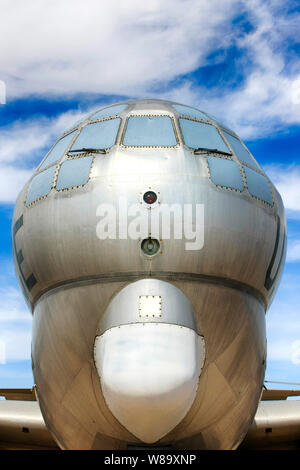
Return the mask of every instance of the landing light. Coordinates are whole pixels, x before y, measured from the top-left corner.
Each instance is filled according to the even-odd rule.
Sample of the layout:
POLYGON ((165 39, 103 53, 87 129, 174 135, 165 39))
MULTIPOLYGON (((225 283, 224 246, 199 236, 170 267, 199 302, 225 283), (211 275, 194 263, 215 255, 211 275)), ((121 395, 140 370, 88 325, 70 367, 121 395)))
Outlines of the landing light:
POLYGON ((157 239, 153 239, 149 237, 148 239, 144 239, 141 244, 141 248, 144 254, 145 254, 148 256, 153 256, 159 252, 160 248, 160 244, 158 240, 157 239))

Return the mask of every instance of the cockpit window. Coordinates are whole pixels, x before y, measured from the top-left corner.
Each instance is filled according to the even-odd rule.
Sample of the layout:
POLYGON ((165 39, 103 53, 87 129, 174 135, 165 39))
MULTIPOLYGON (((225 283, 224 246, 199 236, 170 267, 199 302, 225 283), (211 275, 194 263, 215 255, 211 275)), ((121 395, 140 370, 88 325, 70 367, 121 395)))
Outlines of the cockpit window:
POLYGON ((40 167, 40 169, 42 169, 60 159, 64 154, 67 148, 74 137, 77 131, 73 131, 73 132, 60 139, 54 146, 50 151, 43 162, 40 167))
POLYGON ((217 130, 213 125, 195 121, 189 119, 179 118, 181 128, 185 144, 189 147, 196 149, 200 148, 215 149, 230 155, 230 151, 217 130))
POLYGON ((117 105, 108 107, 101 110, 93 114, 88 118, 91 120, 98 119, 106 117, 119 115, 122 112, 126 109, 128 105, 127 104, 123 104, 121 105, 117 105))
POLYGON ((224 135, 228 141, 233 150, 239 159, 240 160, 245 163, 255 168, 259 168, 258 166, 250 154, 240 141, 235 137, 228 133, 224 131, 224 135))
POLYGON ((127 123, 125 134, 123 140, 123 146, 146 147, 175 147, 178 143, 175 133, 172 120, 169 116, 130 116, 127 123))
POLYGON ((105 149, 112 147, 116 142, 118 131, 120 126, 121 120, 120 118, 116 118, 107 120, 89 124, 83 127, 79 135, 71 147, 70 152, 83 152, 90 149, 98 150, 105 149))
POLYGON ((56 169, 56 165, 52 165, 52 166, 34 176, 29 185, 28 188, 26 200, 26 204, 27 206, 31 204, 37 200, 46 196, 49 194, 52 188, 52 184, 54 176, 56 169))
POLYGON ((182 105, 177 104, 173 104, 172 106, 179 114, 184 115, 195 118, 199 118, 201 119, 208 120, 210 119, 207 115, 196 109, 182 105))

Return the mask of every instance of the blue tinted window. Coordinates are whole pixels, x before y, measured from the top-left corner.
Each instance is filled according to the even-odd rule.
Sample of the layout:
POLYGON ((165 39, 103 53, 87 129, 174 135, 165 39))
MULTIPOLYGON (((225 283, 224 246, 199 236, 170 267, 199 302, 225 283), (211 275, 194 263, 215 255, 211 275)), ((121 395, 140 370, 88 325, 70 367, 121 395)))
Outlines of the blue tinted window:
POLYGON ((46 170, 34 176, 30 183, 28 188, 26 202, 26 206, 37 200, 49 194, 52 187, 52 183, 56 167, 55 165, 46 170))
POLYGON ((89 175, 93 159, 92 155, 85 157, 67 160, 63 162, 60 168, 58 176, 56 185, 56 189, 59 190, 70 188, 77 186, 84 185, 89 179, 89 175))
POLYGON ((250 165, 255 168, 258 168, 258 166, 250 154, 239 140, 226 132, 223 133, 237 156, 241 161, 250 165))
POLYGON ((173 104, 173 108, 179 113, 190 117, 198 118, 206 120, 209 120, 209 117, 207 115, 196 109, 188 107, 183 105, 179 105, 173 104))
POLYGON ((245 171, 248 188, 249 192, 254 196, 272 205, 273 203, 272 194, 269 182, 264 176, 249 168, 244 166, 244 171, 245 171))
POLYGON ((123 141, 123 145, 128 146, 137 146, 141 147, 146 146, 156 146, 167 147, 176 146, 177 142, 171 118, 167 116, 131 116, 128 120, 125 135, 123 141))
POLYGON ((203 148, 216 149, 221 151, 230 153, 230 151, 218 132, 216 128, 212 125, 181 118, 179 119, 185 144, 189 147, 196 149, 197 148, 203 148))
POLYGON ((82 151, 82 149, 104 149, 112 147, 115 144, 121 120, 120 118, 117 118, 95 123, 89 124, 83 127, 79 135, 73 144, 70 150, 82 151))
POLYGON ((73 131, 73 132, 60 139, 54 146, 40 167, 40 169, 42 169, 51 164, 59 160, 64 154, 77 131, 73 131))
POLYGON ((217 124, 225 129, 228 127, 222 123, 218 118, 211 114, 207 114, 210 119, 214 120, 217 124))
POLYGON ((106 117, 118 115, 126 109, 128 105, 127 104, 123 104, 121 105, 117 105, 105 108, 93 114, 88 118, 91 120, 98 119, 106 117))
POLYGON ((85 121, 88 120, 88 116, 84 116, 86 117, 79 119, 81 120, 76 121, 72 127, 76 127, 78 126, 85 121))
POLYGON ((238 190, 242 191, 244 186, 243 187, 243 182, 241 172, 239 167, 236 163, 231 160, 210 156, 207 158, 209 167, 211 178, 214 184, 227 187, 238 190))

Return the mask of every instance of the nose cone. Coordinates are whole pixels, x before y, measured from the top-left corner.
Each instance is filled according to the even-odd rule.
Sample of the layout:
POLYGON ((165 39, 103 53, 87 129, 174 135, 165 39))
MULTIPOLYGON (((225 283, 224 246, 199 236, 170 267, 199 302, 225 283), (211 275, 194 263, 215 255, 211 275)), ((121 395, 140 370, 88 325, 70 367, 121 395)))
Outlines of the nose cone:
POLYGON ((110 410, 122 425, 143 442, 153 444, 169 432, 182 420, 192 405, 196 395, 199 377, 203 365, 205 354, 204 340, 193 329, 175 324, 157 323, 141 323, 137 322, 110 328, 101 335, 96 337, 94 354, 96 366, 100 377, 103 395, 110 410))

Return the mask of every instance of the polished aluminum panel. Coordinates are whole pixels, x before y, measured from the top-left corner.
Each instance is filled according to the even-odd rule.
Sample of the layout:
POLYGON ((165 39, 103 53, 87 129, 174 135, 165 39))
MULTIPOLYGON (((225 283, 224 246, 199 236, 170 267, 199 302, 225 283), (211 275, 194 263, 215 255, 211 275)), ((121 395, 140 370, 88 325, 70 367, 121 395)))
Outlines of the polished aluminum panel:
POLYGON ((4 449, 27 448, 46 448, 44 449, 58 448, 45 424, 37 401, 8 400, 0 401, 0 450, 4 444, 4 449))
POLYGON ((260 402, 254 419, 248 431, 242 446, 244 448, 261 449, 259 448, 287 449, 294 443, 299 449, 300 431, 300 400, 278 400, 276 401, 262 401, 260 402))
POLYGON ((103 334, 107 329, 122 325, 136 323, 161 323, 174 324, 192 329, 197 332, 197 328, 193 308, 190 302, 179 289, 170 283, 156 279, 143 279, 136 282, 131 283, 119 292, 110 303, 101 320, 97 333, 99 335, 103 334), (158 302, 159 312, 156 307, 151 314, 148 307, 146 314, 145 302, 146 298, 151 297, 158 302))

